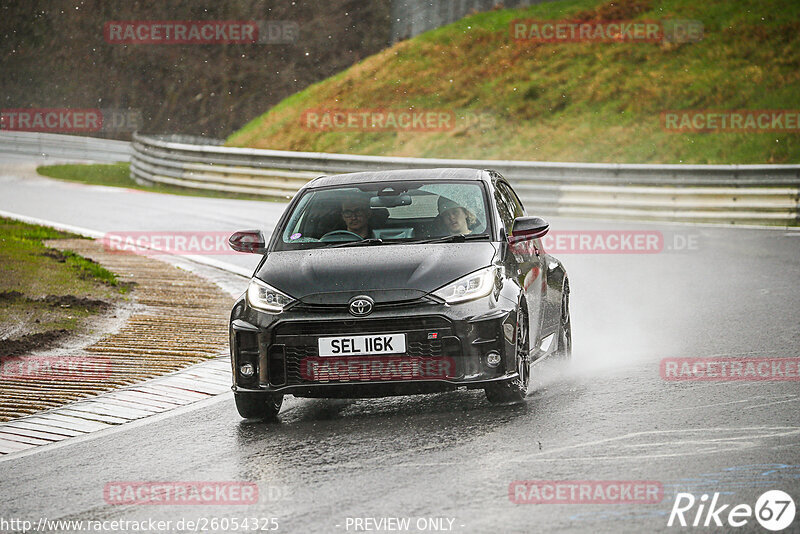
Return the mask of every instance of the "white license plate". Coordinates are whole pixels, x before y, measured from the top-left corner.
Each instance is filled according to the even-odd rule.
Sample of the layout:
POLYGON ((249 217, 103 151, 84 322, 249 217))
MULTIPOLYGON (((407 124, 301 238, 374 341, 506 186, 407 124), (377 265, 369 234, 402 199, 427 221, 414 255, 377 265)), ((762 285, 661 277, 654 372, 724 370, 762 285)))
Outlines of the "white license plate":
POLYGON ((319 356, 349 356, 406 353, 406 334, 375 334, 369 335, 318 338, 319 356))

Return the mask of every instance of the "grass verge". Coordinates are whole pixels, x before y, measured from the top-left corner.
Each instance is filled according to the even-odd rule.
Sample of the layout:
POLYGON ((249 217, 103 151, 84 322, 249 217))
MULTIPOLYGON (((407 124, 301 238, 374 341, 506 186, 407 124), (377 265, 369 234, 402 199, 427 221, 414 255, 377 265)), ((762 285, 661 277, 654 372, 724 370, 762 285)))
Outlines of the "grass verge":
POLYGON ((800 132, 768 132, 691 133, 668 131, 661 113, 670 110, 800 110, 800 3, 793 0, 565 0, 518 9, 503 9, 477 14, 399 43, 289 97, 230 136, 228 146, 375 155, 580 162, 736 164, 800 162, 800 132), (555 43, 512 40, 509 28, 514 19, 559 20, 693 20, 703 24, 702 41, 679 43, 596 42, 555 43), (443 110, 456 114, 456 127, 440 131, 359 131, 354 128, 311 128, 303 119, 305 111, 336 110, 443 110))
POLYGON ((215 198, 268 201, 274 200, 263 196, 235 193, 188 189, 175 186, 157 184, 153 186, 144 186, 139 184, 130 177, 130 164, 125 162, 110 164, 65 164, 41 166, 37 168, 37 173, 43 176, 68 181, 94 185, 119 187, 157 193, 215 198))
POLYGON ((44 348, 62 337, 80 330, 83 321, 112 307, 131 288, 118 280, 116 275, 91 260, 68 251, 63 252, 47 247, 42 241, 78 237, 68 233, 0 217, 0 357, 11 356, 37 348, 44 348))

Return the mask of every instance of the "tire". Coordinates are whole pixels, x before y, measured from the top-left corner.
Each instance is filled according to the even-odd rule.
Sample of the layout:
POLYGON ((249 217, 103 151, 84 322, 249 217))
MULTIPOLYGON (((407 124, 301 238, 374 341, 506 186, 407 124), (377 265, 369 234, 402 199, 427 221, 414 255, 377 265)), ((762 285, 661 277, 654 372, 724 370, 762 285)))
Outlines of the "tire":
POLYGON ((283 395, 277 394, 248 394, 234 393, 236 407, 239 414, 242 418, 251 419, 274 419, 280 410, 283 400, 283 395))
POLYGON ((561 310, 559 322, 558 339, 558 344, 557 349, 553 355, 556 360, 563 362, 570 362, 572 355, 572 346, 571 323, 569 304, 569 284, 566 280, 562 292, 562 297, 561 310))
POLYGON ((517 312, 516 327, 516 340, 515 351, 518 376, 511 380, 485 388, 485 393, 489 402, 493 404, 515 404, 525 402, 530 376, 529 332, 528 317, 523 305, 519 305, 517 312))

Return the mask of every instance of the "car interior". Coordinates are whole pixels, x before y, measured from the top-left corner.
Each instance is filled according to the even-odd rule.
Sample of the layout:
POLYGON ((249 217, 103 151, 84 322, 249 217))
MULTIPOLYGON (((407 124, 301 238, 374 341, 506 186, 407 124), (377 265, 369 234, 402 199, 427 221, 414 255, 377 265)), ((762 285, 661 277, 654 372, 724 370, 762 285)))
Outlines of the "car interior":
MULTIPOLYGON (((427 238, 442 235, 447 233, 438 215, 434 217, 396 218, 391 217, 390 209, 385 207, 370 207, 369 219, 372 236, 376 238, 389 239, 427 238)), ((300 225, 299 232, 306 238, 321 239, 325 234, 338 230, 347 230, 341 215, 341 199, 329 196, 325 198, 316 198, 311 201, 306 211, 306 215, 300 225)))
MULTIPOLYGON (((425 239, 447 236, 449 232, 439 213, 439 198, 450 200, 449 196, 419 188, 410 190, 406 187, 389 185, 377 191, 352 188, 312 192, 306 204, 298 206, 295 220, 289 222, 283 238, 285 243, 305 243, 323 241, 348 241, 352 240, 342 215, 342 203, 357 197, 358 201, 368 205, 370 237, 388 240, 425 239), (339 234, 328 235, 334 232, 339 234)), ((483 217, 479 217, 479 224, 471 231, 478 233, 485 231, 486 223, 483 217)))

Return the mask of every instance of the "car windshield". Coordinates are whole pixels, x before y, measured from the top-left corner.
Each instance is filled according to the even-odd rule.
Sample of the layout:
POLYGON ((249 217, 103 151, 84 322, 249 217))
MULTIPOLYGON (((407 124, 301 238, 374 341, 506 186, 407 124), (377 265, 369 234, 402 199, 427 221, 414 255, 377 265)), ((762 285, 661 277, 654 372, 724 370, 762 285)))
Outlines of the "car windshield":
POLYGON ((429 240, 433 238, 459 235, 488 236, 489 226, 484 188, 480 182, 446 182, 404 181, 360 184, 308 190, 299 199, 280 231, 280 238, 276 248, 282 250, 363 244, 406 243, 429 240))

